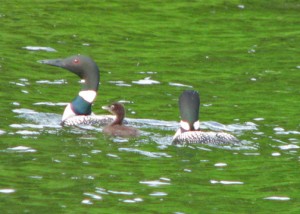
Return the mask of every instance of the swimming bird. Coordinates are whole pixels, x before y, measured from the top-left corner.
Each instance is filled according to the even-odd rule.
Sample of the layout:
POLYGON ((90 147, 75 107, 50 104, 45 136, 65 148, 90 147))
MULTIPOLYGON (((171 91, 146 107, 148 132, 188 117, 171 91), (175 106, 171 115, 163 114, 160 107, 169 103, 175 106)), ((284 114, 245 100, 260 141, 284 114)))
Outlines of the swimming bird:
POLYGON ((223 132, 205 131, 200 130, 199 113, 200 102, 200 98, 198 92, 193 90, 186 90, 180 95, 179 100, 179 106, 181 119, 180 123, 180 127, 177 131, 173 137, 172 143, 175 144, 219 144, 234 144, 240 141, 231 134, 223 132))
POLYGON ((139 130, 133 127, 123 125, 123 120, 125 116, 125 110, 124 106, 120 103, 117 102, 107 106, 103 106, 102 109, 109 111, 111 113, 116 116, 114 121, 110 124, 104 127, 103 130, 104 133, 111 136, 115 136, 128 138, 131 137, 135 137, 139 135, 139 130))
POLYGON ((81 78, 83 83, 82 88, 77 96, 66 107, 63 114, 61 125, 78 125, 82 124, 91 125, 103 125, 107 124, 113 120, 113 117, 109 116, 101 115, 96 115, 92 113, 92 105, 97 95, 98 87, 99 87, 100 75, 99 69, 97 65, 90 57, 81 55, 76 55, 63 59, 50 59, 37 61, 40 63, 60 67, 66 69, 75 74, 81 78))

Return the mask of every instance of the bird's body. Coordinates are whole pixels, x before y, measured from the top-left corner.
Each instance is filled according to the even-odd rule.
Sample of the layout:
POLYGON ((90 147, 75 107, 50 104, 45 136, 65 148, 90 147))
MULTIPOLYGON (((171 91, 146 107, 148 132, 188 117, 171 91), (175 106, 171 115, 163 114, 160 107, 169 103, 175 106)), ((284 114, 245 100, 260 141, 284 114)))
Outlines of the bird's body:
POLYGON ((239 142, 237 138, 232 135, 228 133, 222 132, 204 131, 200 130, 199 113, 200 102, 200 98, 198 92, 191 90, 186 90, 180 95, 179 100, 179 106, 181 118, 180 127, 175 134, 173 138, 173 144, 226 144, 235 143, 239 142))
POLYGON ((116 124, 114 125, 108 125, 104 127, 103 132, 108 135, 118 137, 128 138, 129 137, 135 137, 139 135, 138 130, 132 127, 116 124))
POLYGON ((103 132, 107 135, 114 136, 129 138, 130 137, 135 137, 139 135, 139 130, 133 127, 123 125, 123 120, 125 116, 125 110, 124 106, 120 103, 114 103, 108 106, 103 106, 102 108, 109 111, 110 112, 114 115, 116 116, 114 121, 110 124, 106 126, 103 128, 103 132))

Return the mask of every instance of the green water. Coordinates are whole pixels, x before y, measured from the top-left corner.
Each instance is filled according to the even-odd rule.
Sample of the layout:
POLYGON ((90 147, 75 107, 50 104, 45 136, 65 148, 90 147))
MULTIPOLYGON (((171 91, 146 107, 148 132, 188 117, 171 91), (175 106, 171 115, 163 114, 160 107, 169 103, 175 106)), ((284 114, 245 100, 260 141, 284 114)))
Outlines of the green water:
POLYGON ((0 213, 275 213, 300 213, 299 135, 300 19, 300 2, 295 0, 249 1, 148 1, 144 3, 140 1, 13 1, 2 0, 0 8, 0 95, 1 99, 0 146, 0 213), (91 56, 99 65, 101 72, 101 87, 93 109, 96 114, 104 114, 100 107, 114 101, 125 100, 128 118, 149 119, 152 124, 137 122, 143 132, 141 137, 127 141, 106 138, 98 129, 61 128, 58 124, 66 103, 76 96, 80 87, 77 77, 65 70, 40 64, 36 60, 65 57, 79 53, 91 56), (191 87, 201 92, 201 121, 207 124, 206 129, 212 129, 214 121, 225 125, 229 131, 245 142, 246 146, 236 148, 204 146, 178 147, 169 144, 176 129, 175 121, 179 121, 177 101, 180 92, 191 87), (27 50, 27 46, 54 48, 56 52, 27 50), (160 83, 147 85, 133 83, 148 77, 160 83), (159 121, 162 125, 156 127, 153 123, 159 121))

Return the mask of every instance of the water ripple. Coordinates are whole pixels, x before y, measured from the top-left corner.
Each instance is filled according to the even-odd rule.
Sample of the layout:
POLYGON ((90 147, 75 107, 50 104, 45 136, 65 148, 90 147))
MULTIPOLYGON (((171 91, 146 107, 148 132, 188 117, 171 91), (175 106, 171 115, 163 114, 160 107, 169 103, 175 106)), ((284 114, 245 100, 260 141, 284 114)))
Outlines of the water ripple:
POLYGON ((12 111, 17 114, 18 114, 18 117, 23 118, 24 118, 27 120, 29 120, 44 127, 55 128, 60 128, 61 116, 57 114, 51 113, 45 113, 37 112, 33 110, 29 109, 22 108, 18 109, 13 109, 12 111))
POLYGON ((164 196, 169 195, 167 193, 163 192, 155 192, 148 194, 151 196, 164 196))
POLYGON ((65 106, 69 103, 61 102, 56 103, 50 102, 36 102, 38 103, 33 103, 33 105, 41 106, 45 105, 43 106, 65 106))
POLYGON ((279 196, 271 196, 269 197, 265 197, 264 199, 269 200, 273 200, 286 201, 291 199, 289 197, 279 196))
POLYGON ((57 51, 53 48, 49 47, 35 46, 27 46, 22 48, 27 50, 34 51, 44 51, 51 52, 55 52, 57 51))
POLYGON ((28 128, 41 129, 45 126, 41 125, 31 124, 11 124, 10 127, 15 128, 23 129, 24 128, 28 128))
POLYGON ((36 152, 36 150, 29 147, 23 146, 16 146, 18 147, 7 148, 7 151, 19 152, 23 153, 32 152, 36 152))
POLYGON ((144 151, 142 150, 131 148, 120 148, 117 150, 122 151, 131 152, 143 155, 149 157, 153 158, 168 157, 168 158, 173 157, 165 153, 155 152, 144 151))
MULTIPOLYGON (((20 129, 17 133, 26 136, 33 135, 37 135, 42 131, 51 134, 57 134, 57 129, 62 129, 60 124, 61 122, 61 115, 53 113, 47 113, 39 112, 29 109, 21 108, 11 110, 18 115, 19 118, 23 118, 28 121, 32 121, 34 124, 27 123, 15 124, 11 124, 10 127, 20 129), (25 129, 36 129, 39 131, 29 130, 25 129), (44 129, 46 128, 52 128, 50 129, 44 129)), ((154 141, 163 149, 172 144, 172 136, 179 127, 179 121, 167 121, 151 119, 126 118, 126 122, 131 126, 138 127, 141 131, 141 135, 148 138, 142 138, 137 142, 145 142, 154 141), (163 135, 159 130, 173 132, 168 134, 163 135), (157 133, 152 130, 157 130, 157 133)), ((203 130, 224 131, 231 132, 234 134, 241 134, 243 131, 256 130, 258 125, 252 122, 246 122, 243 124, 233 124, 225 125, 215 121, 205 121, 201 123, 200 128, 203 130)), ((102 127, 81 125, 67 129, 63 129, 71 133, 77 134, 81 134, 89 130, 97 132, 102 132, 102 127)), ((165 153, 156 153, 126 148, 126 151, 138 153, 145 156, 154 158, 163 157, 171 157, 165 153)), ((253 143, 248 141, 242 141, 240 146, 221 146, 222 149, 238 150, 253 149, 253 143)), ((41 105, 56 106, 65 105, 65 103, 38 102, 33 105, 41 105)), ((113 138, 113 142, 120 143, 128 142, 128 139, 120 138, 113 138)), ((216 144, 214 147, 220 148, 216 144)))
POLYGON ((14 189, 0 189, 0 193, 8 194, 16 192, 16 190, 14 189))
POLYGON ((94 203, 89 199, 85 199, 81 201, 82 204, 91 205, 94 203))
POLYGON ((105 154, 109 157, 120 159, 121 158, 117 155, 108 153, 109 154, 105 154))
POLYGON ((287 135, 292 134, 299 135, 300 133, 299 131, 292 130, 290 131, 285 131, 285 129, 280 127, 277 127, 273 129, 275 132, 275 134, 282 135, 287 135))
MULTIPOLYGON (((19 114, 19 117, 24 118, 28 120, 32 120, 32 121, 45 127, 51 127, 55 128, 60 127, 61 115, 52 113, 37 112, 30 109, 21 108, 17 109, 13 109, 12 111, 17 114, 19 114)), ((146 128, 176 131, 179 126, 179 122, 175 121, 167 121, 152 119, 140 119, 126 118, 129 124, 135 125, 141 128, 141 129, 146 128)), ((243 124, 235 124, 225 125, 215 121, 205 121, 201 123, 201 129, 207 129, 219 131, 231 131, 229 132, 241 131, 256 130, 257 125, 251 122, 247 122, 243 124)), ((48 105, 63 106, 67 103, 57 103, 39 102, 34 105, 48 105)))
POLYGON ((228 165, 225 163, 217 163, 215 164, 214 165, 214 166, 219 167, 224 167, 228 165))
POLYGON ((138 183, 142 184, 145 184, 151 187, 156 187, 166 185, 170 185, 170 179, 162 178, 160 178, 160 180, 145 181, 141 181, 138 183))
POLYGON ((50 80, 42 80, 36 81, 36 83, 41 84, 52 84, 50 85, 55 84, 67 84, 67 81, 63 79, 59 79, 61 80, 48 81, 50 80))
POLYGON ((39 135, 40 133, 35 131, 23 130, 19 130, 21 131, 17 131, 16 134, 25 135, 25 136, 28 135, 39 135))
POLYGON ((285 150, 298 149, 300 148, 298 145, 290 144, 286 145, 283 145, 278 147, 282 150, 285 150))
POLYGON ((235 184, 239 185, 244 184, 244 182, 238 181, 228 181, 222 180, 220 181, 214 180, 209 181, 212 183, 210 184, 216 184, 231 185, 237 185, 235 184))
POLYGON ((122 201, 126 203, 132 203, 141 202, 144 200, 141 198, 135 198, 133 199, 126 199, 122 201))
POLYGON ((151 80, 150 78, 152 77, 144 77, 146 78, 136 81, 132 81, 132 83, 140 85, 149 85, 156 84, 160 84, 160 82, 155 80, 151 80))
POLYGON ((101 196, 96 194, 90 193, 84 193, 85 196, 88 196, 92 198, 93 199, 97 200, 101 200, 103 198, 101 196))
POLYGON ((107 191, 106 190, 106 189, 100 187, 96 187, 96 191, 95 192, 99 194, 106 195, 108 195, 107 191))
POLYGON ((109 193, 121 195, 132 195, 135 193, 131 192, 119 191, 108 190, 107 192, 109 193))
POLYGON ((128 84, 123 81, 108 81, 109 83, 114 84, 117 86, 121 86, 130 87, 131 85, 132 84, 128 84))
POLYGON ((169 82, 170 87, 171 86, 181 87, 185 87, 194 88, 192 86, 179 83, 177 83, 169 82))

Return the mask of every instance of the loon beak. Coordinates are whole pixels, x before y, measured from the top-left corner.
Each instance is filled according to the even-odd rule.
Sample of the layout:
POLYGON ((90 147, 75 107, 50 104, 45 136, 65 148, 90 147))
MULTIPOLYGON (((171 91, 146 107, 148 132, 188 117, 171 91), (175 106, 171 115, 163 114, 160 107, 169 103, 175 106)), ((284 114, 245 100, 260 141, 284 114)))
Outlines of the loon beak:
POLYGON ((48 59, 44 60, 40 60, 36 61, 42 64, 46 64, 59 67, 64 67, 64 64, 62 59, 48 59))
POLYGON ((109 106, 102 106, 102 109, 109 111, 110 110, 109 106))
POLYGON ((112 110, 110 106, 102 106, 102 109, 106 110, 113 114, 115 114, 112 110))

